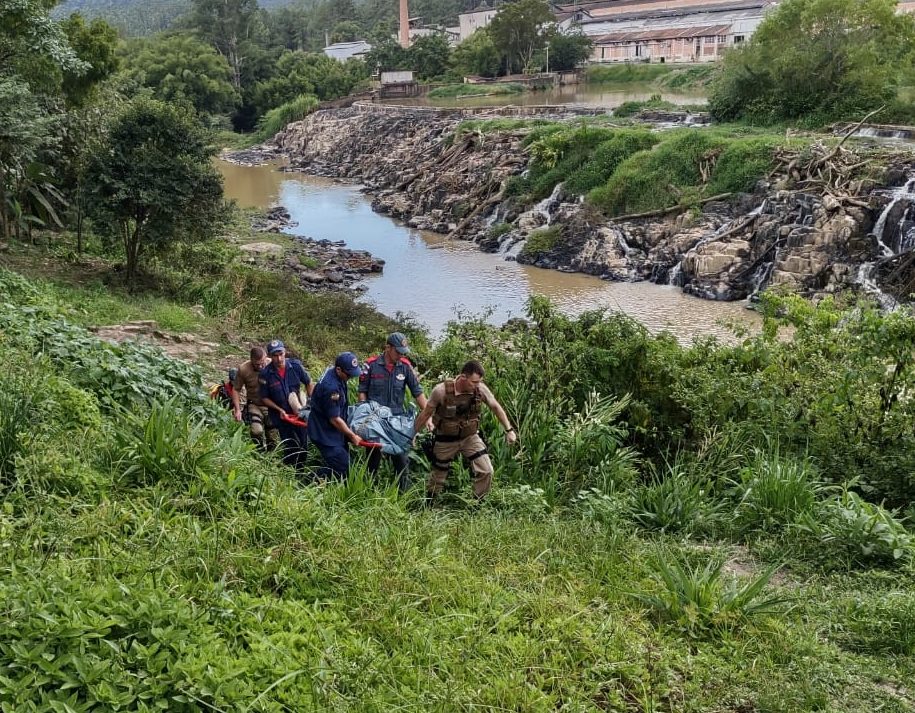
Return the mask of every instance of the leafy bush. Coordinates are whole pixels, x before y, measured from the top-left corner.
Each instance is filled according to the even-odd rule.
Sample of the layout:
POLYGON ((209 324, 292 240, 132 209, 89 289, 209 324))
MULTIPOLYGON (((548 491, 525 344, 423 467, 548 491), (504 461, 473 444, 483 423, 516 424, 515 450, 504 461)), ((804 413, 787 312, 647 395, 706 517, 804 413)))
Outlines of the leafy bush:
POLYGON ((534 517, 539 517, 549 513, 551 508, 549 503, 544 496, 544 491, 540 488, 533 488, 525 483, 515 486, 497 487, 485 502, 486 507, 510 513, 517 516, 534 517))
POLYGON ((18 710, 58 710, 62 711, 149 710, 150 704, 166 704, 169 711, 195 712, 203 702, 209 709, 254 698, 249 682, 237 677, 226 644, 215 634, 207 612, 199 610, 175 592, 146 583, 125 584, 110 576, 91 582, 80 576, 71 578, 43 571, 40 578, 22 574, 0 581, 0 623, 5 635, 0 647, 0 677, 5 682, 0 691, 0 706, 18 710))
POLYGON ((549 226, 551 227, 538 228, 530 233, 522 248, 521 253, 528 258, 535 259, 545 253, 549 252, 556 247, 561 236, 561 230, 560 226, 549 226))
POLYGON ((570 501, 570 507, 577 513, 584 517, 618 529, 620 528, 630 512, 630 508, 626 500, 618 495, 610 495, 594 487, 579 491, 570 501))
POLYGON ((910 560, 913 554, 913 536, 907 532, 903 524, 894 517, 894 513, 886 510, 879 505, 867 502, 854 492, 846 491, 839 496, 825 502, 818 511, 804 515, 797 526, 800 531, 812 537, 815 549, 811 554, 822 560, 839 560, 849 566, 853 564, 870 565, 887 565, 902 564, 910 560))
POLYGON ((678 109, 677 105, 662 99, 660 94, 654 94, 647 100, 634 101, 632 100, 624 102, 613 110, 614 117, 623 118, 630 117, 644 110, 671 111, 678 109))
POLYGON ((654 565, 654 580, 661 592, 654 594, 633 594, 637 599, 651 608, 665 620, 691 636, 730 630, 754 618, 778 612, 787 599, 782 597, 761 597, 763 591, 777 567, 771 567, 753 580, 740 585, 734 578, 722 582, 723 561, 710 561, 703 567, 690 565, 673 557, 669 560, 662 555, 654 565))
POLYGON ((894 3, 884 0, 789 0, 768 14, 749 42, 726 53, 708 101, 712 114, 719 120, 744 119, 758 124, 802 119, 811 124, 857 118, 893 99, 899 78, 915 32, 915 24, 909 16, 896 14, 894 3))

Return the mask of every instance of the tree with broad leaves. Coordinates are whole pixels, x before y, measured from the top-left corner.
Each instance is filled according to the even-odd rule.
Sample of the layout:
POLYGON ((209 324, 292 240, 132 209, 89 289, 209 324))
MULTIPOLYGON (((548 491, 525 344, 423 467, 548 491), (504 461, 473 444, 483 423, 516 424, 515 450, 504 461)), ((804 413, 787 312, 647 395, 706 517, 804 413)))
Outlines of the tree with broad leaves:
POLYGON ((554 16, 546 0, 516 0, 518 1, 503 5, 493 19, 487 29, 497 48, 502 52, 506 65, 506 73, 511 75, 512 69, 525 70, 531 67, 534 56, 538 51, 543 49, 550 38, 555 32, 554 16))
POLYGON ((214 150, 209 142, 209 136, 192 112, 154 100, 138 99, 128 105, 114 120, 99 150, 90 162, 89 211, 100 233, 123 247, 126 257, 126 277, 129 285, 133 284, 141 259, 148 250, 180 239, 191 240, 209 238, 218 226, 222 207, 222 180, 211 162, 214 150))

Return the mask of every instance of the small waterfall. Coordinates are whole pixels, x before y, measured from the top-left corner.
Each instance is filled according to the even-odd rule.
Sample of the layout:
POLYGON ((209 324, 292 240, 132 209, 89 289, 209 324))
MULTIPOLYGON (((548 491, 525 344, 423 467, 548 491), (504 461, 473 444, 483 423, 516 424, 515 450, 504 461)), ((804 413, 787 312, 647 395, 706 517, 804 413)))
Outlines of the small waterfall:
POLYGON ((904 224, 909 213, 915 203, 915 177, 911 177, 903 187, 894 189, 889 193, 890 200, 884 208, 879 217, 871 234, 876 239, 878 247, 883 257, 890 257, 903 251, 903 246, 910 244, 912 229, 904 232, 904 224), (907 200, 911 205, 906 208, 901 215, 898 223, 894 226, 890 236, 891 241, 893 234, 900 234, 899 244, 896 249, 885 241, 888 219, 895 207, 903 200, 907 200))
POLYGON ((617 239, 618 245, 621 250, 626 257, 629 258, 634 250, 628 243, 624 233, 621 229, 617 228, 615 231, 617 239))
POLYGON ((554 188, 550 195, 536 204, 532 210, 544 217, 546 226, 550 226, 552 219, 552 213, 558 206, 560 202, 560 196, 563 184, 560 181, 554 188))
POLYGON ((682 276, 682 260, 676 263, 669 271, 667 284, 673 286, 681 286, 682 276))
POLYGON ((855 282, 868 294, 874 297, 882 309, 890 311, 896 309, 899 305, 898 301, 890 295, 882 291, 876 281, 875 276, 877 262, 868 262, 860 265, 856 277, 855 282))

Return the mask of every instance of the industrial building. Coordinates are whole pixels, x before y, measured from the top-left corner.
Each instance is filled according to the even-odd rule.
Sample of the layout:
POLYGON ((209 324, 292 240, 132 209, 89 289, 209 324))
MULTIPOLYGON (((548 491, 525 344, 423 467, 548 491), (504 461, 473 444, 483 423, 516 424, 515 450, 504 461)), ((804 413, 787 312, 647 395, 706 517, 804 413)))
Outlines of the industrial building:
POLYGON ((612 0, 603 2, 564 4, 555 6, 557 18, 561 28, 567 31, 577 27, 593 41, 591 61, 597 63, 608 62, 704 62, 717 60, 726 48, 747 41, 762 21, 766 12, 777 4, 771 0, 612 0))

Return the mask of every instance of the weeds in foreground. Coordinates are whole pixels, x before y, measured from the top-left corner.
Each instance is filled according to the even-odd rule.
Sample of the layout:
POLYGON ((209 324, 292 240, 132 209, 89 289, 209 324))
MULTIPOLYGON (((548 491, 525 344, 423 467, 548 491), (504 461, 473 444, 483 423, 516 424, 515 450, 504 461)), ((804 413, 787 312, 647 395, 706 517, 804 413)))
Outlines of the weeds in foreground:
POLYGON ((753 619, 782 611, 782 606, 790 600, 784 597, 761 595, 778 566, 772 566, 755 578, 743 583, 733 578, 722 577, 723 561, 710 561, 703 566, 691 566, 677 558, 661 556, 654 565, 654 580, 660 591, 654 594, 633 593, 635 598, 655 611, 665 621, 693 636, 705 633, 732 629, 753 619))

